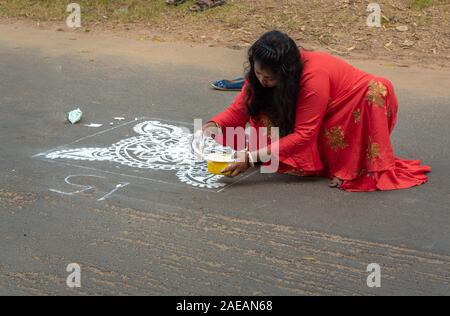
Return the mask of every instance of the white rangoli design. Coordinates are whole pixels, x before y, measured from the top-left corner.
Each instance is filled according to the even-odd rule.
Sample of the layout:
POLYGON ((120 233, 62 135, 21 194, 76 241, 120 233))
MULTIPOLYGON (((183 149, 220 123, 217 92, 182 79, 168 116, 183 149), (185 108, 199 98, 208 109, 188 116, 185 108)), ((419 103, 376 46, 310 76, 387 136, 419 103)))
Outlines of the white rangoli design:
MULTIPOLYGON (((44 156, 49 159, 68 159, 94 161, 109 161, 136 168, 158 170, 176 171, 176 175, 180 181, 197 187, 206 188, 217 188, 225 186, 225 183, 217 182, 224 176, 208 174, 206 162, 197 158, 192 150, 191 146, 193 138, 193 134, 182 128, 172 125, 162 123, 159 121, 145 121, 134 126, 134 130, 139 136, 124 139, 106 148, 81 148, 61 150, 48 153, 44 156)), ((210 152, 227 152, 227 148, 217 144, 214 140, 211 139, 206 141, 204 148, 210 152)))

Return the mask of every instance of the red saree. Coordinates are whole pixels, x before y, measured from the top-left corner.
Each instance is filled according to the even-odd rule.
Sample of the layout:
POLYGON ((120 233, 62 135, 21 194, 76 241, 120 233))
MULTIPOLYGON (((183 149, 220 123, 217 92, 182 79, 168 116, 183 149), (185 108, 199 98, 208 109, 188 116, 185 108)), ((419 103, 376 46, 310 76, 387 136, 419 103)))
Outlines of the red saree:
MULTIPOLYGON (((341 188, 348 191, 369 191, 403 189, 422 184, 427 181, 426 173, 431 171, 431 167, 422 165, 419 160, 407 160, 395 156, 390 141, 390 135, 394 128, 396 122, 398 103, 392 84, 389 80, 366 73, 335 57, 321 52, 301 51, 304 68, 300 84, 301 90, 297 105, 295 129, 292 133, 283 137, 278 140, 279 149, 278 158, 280 162, 278 172, 303 176, 319 175, 331 178, 335 176, 343 180, 341 188)), ((248 116, 245 101, 245 87, 230 107, 210 120, 222 127, 244 127, 248 121, 253 127, 272 126, 270 119, 265 114, 253 119, 248 116)))

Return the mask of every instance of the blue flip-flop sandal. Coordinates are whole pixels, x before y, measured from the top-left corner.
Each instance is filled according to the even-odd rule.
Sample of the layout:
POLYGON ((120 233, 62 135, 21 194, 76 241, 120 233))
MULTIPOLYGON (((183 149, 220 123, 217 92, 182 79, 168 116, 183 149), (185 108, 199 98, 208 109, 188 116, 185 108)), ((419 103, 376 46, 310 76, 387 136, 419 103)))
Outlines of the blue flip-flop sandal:
POLYGON ((229 80, 225 79, 216 81, 212 83, 212 87, 215 89, 223 91, 241 91, 245 81, 245 79, 241 77, 240 77, 233 80, 229 80))

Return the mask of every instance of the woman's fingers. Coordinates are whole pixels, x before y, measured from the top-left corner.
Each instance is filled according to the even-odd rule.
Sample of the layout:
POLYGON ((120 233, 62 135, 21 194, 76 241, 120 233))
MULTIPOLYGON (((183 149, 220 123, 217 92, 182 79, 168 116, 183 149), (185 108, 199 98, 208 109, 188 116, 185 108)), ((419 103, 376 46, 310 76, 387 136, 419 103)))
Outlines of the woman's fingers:
POLYGON ((221 172, 221 173, 225 173, 223 174, 230 172, 232 173, 237 168, 236 164, 229 164, 228 167, 224 168, 221 172))
POLYGON ((224 173, 224 174, 229 172, 229 175, 226 176, 231 177, 235 177, 248 169, 244 167, 242 163, 234 163, 225 168, 220 172, 224 173))
POLYGON ((221 132, 221 130, 219 128, 215 127, 207 127, 203 132, 205 136, 212 137, 214 138, 215 136, 220 134, 221 132))
POLYGON ((228 177, 234 177, 240 174, 240 170, 239 165, 238 163, 235 163, 231 164, 226 168, 222 170, 222 174, 223 173, 228 177))
POLYGON ((213 122, 208 122, 208 123, 204 125, 202 129, 204 135, 209 137, 213 137, 221 133, 221 131, 220 127, 213 122))
POLYGON ((230 177, 234 177, 238 176, 241 172, 240 168, 236 168, 231 174, 230 177))

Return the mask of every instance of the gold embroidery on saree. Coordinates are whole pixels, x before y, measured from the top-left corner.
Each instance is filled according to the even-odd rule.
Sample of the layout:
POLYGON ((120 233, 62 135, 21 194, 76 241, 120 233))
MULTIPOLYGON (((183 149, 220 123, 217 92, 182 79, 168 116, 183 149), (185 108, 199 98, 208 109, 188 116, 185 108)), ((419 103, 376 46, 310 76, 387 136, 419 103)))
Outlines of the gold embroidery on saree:
POLYGON ((361 112, 359 108, 358 109, 352 112, 353 117, 355 124, 358 124, 360 122, 361 112))
POLYGON ((336 126, 338 127, 334 127, 327 129, 325 129, 324 133, 328 144, 334 151, 338 151, 340 149, 345 149, 348 145, 346 141, 345 140, 344 132, 340 126, 336 126))
POLYGON ((371 80, 369 84, 369 88, 367 94, 367 100, 369 103, 374 105, 378 107, 384 107, 385 105, 385 98, 388 92, 387 88, 380 82, 371 80))
POLYGON ((374 159, 379 157, 380 155, 380 147, 378 143, 374 142, 373 141, 372 137, 369 137, 369 141, 367 149, 367 156, 371 164, 372 162, 373 164, 374 159))

